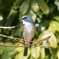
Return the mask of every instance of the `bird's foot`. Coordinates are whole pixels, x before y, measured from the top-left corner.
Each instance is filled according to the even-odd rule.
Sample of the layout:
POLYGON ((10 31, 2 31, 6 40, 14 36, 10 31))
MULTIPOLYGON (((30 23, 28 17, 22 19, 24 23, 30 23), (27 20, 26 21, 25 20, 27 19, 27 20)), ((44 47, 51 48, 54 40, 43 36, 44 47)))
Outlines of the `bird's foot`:
POLYGON ((37 47, 37 46, 34 42, 34 46, 37 47))

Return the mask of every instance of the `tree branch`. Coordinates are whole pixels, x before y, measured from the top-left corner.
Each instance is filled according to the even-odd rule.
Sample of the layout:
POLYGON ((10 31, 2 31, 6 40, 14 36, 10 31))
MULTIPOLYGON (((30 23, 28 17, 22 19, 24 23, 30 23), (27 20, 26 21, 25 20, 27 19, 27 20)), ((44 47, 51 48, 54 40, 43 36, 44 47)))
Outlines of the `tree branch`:
POLYGON ((20 25, 15 25, 17 26, 7 27, 0 26, 0 29, 12 29, 20 25))
POLYGON ((25 46, 14 45, 10 45, 0 44, 0 46, 11 47, 23 47, 25 46))
POLYGON ((42 41, 47 40, 51 37, 51 34, 46 35, 39 40, 37 41, 30 41, 23 39, 18 38, 14 37, 12 37, 0 34, 1 37, 5 37, 10 39, 19 40, 19 39, 24 41, 31 42, 38 42, 36 44, 42 41))
MULTIPOLYGON (((20 40, 18 39, 23 40, 29 42, 37 42, 34 44, 24 44, 27 45, 35 46, 42 47, 51 47, 49 44, 49 46, 37 45, 38 43, 42 41, 47 40, 51 37, 51 34, 49 34, 41 38, 40 40, 36 41, 27 41, 27 40, 14 37, 12 37, 0 34, 1 37, 5 37, 11 39, 12 39, 22 44, 24 43, 17 40, 20 40)), ((14 47, 12 46, 14 45, 8 45, 0 44, 0 46, 7 46, 14 47)), ((15 47, 21 47, 19 46, 14 46, 15 47)))
MULTIPOLYGON (((10 45, 0 44, 0 46, 11 47, 23 47, 25 46, 14 45, 10 45)), ((24 45, 29 45, 39 47, 52 47, 50 45, 48 46, 40 45, 30 44, 26 44, 24 45)))

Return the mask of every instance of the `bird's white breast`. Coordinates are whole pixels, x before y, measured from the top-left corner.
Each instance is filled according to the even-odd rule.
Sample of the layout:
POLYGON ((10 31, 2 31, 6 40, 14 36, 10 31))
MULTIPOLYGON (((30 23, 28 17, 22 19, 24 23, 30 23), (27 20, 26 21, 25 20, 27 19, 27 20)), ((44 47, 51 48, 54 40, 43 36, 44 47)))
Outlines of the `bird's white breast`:
POLYGON ((24 39, 28 40, 29 41, 33 38, 34 34, 34 24, 32 24, 28 22, 23 21, 24 26, 24 30, 23 35, 24 39))

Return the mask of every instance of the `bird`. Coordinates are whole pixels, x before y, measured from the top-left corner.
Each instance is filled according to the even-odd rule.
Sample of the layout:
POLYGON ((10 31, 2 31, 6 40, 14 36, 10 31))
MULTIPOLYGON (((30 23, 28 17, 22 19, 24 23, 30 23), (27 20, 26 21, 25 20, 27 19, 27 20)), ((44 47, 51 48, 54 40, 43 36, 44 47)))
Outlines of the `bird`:
MULTIPOLYGON (((24 29, 22 31, 23 31, 23 38, 26 40, 27 40, 27 41, 24 41, 24 53, 23 56, 27 56, 28 53, 28 47, 30 46, 25 44, 29 44, 29 42, 27 42, 27 41, 32 41, 34 37, 35 31, 36 29, 35 23, 34 20, 31 17, 27 15, 22 16, 22 18, 19 19, 22 19, 23 25, 22 28, 24 29)), ((31 43, 31 42, 30 43, 31 43)))

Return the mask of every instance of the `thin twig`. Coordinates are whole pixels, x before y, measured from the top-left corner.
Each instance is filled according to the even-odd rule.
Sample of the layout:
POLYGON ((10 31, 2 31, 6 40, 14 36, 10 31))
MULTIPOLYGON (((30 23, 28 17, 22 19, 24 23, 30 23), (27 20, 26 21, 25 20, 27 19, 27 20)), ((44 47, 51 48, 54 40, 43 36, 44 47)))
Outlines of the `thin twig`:
POLYGON ((15 26, 9 27, 4 27, 0 26, 0 29, 10 29, 15 28, 15 26))
POLYGON ((42 45, 30 44, 26 44, 24 45, 29 45, 39 47, 51 47, 51 45, 46 46, 42 45))
POLYGON ((23 43, 17 40, 18 39, 20 38, 18 38, 12 37, 0 34, 1 37, 4 37, 15 40, 16 41, 23 44, 23 43))
POLYGON ((14 45, 10 45, 0 44, 0 46, 11 47, 23 47, 25 46, 14 45))
MULTIPOLYGON (((23 47, 25 46, 14 45, 10 45, 0 44, 0 46, 11 47, 23 47)), ((25 44, 28 45, 39 47, 52 47, 49 45, 50 46, 39 45, 29 44, 25 44)))
POLYGON ((20 25, 15 25, 17 26, 7 27, 0 26, 0 29, 12 29, 20 25))

